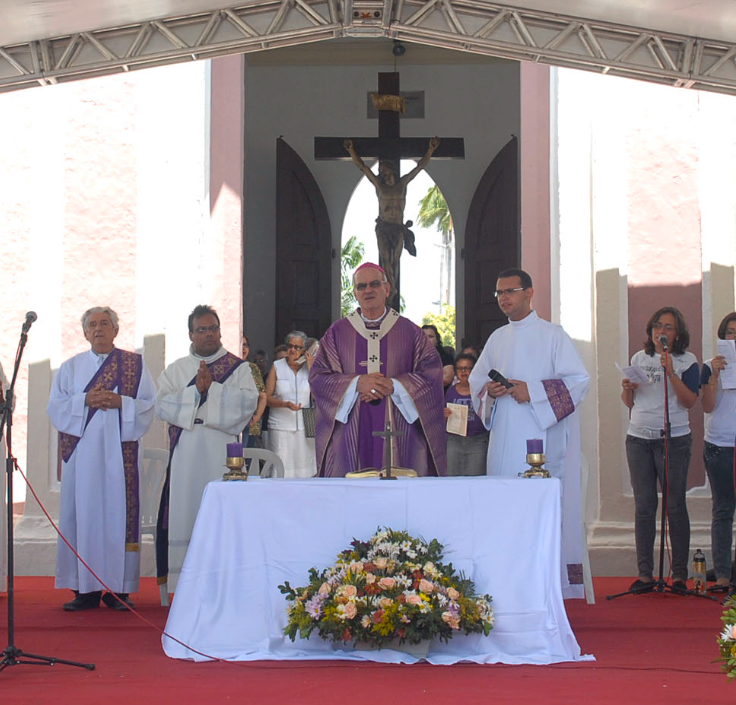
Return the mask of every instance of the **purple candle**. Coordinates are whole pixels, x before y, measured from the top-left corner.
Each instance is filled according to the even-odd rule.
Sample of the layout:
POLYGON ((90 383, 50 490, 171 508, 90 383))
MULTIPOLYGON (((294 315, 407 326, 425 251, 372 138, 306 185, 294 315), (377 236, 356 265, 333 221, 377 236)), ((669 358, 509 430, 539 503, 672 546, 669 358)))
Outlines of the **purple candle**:
POLYGON ((527 447, 527 454, 543 454, 543 439, 530 439, 526 441, 527 447))
POLYGON ((235 442, 237 443, 227 443, 227 457, 242 457, 243 453, 243 447, 241 443, 235 442))

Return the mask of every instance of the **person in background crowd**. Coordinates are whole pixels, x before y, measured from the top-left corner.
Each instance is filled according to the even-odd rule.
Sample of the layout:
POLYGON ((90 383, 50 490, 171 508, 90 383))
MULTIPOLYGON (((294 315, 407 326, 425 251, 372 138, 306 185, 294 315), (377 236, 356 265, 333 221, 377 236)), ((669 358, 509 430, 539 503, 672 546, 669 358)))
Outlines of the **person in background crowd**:
MULTIPOLYGON (((736 389, 724 389, 720 375, 727 365, 725 357, 719 354, 703 364, 700 381, 703 407, 705 414, 705 433, 704 456, 705 466, 712 492, 711 544, 716 582, 713 591, 727 591, 732 583, 732 540, 734 512, 736 508, 736 495, 734 489, 736 470, 734 466, 734 445, 736 437, 736 389)), ((722 319, 717 334, 720 340, 736 341, 736 312, 732 312, 722 319)))
POLYGON ((686 483, 691 454, 691 438, 688 411, 696 402, 699 384, 698 364, 694 355, 688 351, 689 334, 683 315, 675 307, 663 307, 654 312, 647 324, 644 348, 633 355, 630 366, 641 368, 649 379, 649 384, 638 384, 627 378, 622 379, 621 399, 630 410, 630 421, 626 441, 626 451, 635 503, 635 536, 637 556, 638 577, 629 588, 637 593, 652 590, 654 563, 653 552, 656 532, 658 499, 657 482, 661 485, 665 470, 664 437, 664 384, 668 385, 670 425, 667 513, 672 550, 672 587, 676 590, 687 590, 690 527, 686 501, 686 483))
POLYGON ((444 349, 441 337, 435 325, 431 324, 425 324, 421 326, 424 333, 430 341, 440 356, 443 368, 443 385, 445 389, 453 382, 454 374, 453 357, 444 349))
POLYGON ((77 355, 63 363, 53 381, 47 410, 52 423, 59 432, 59 444, 63 459, 59 528, 79 554, 117 595, 117 599, 109 593, 102 596, 102 585, 60 538, 57 549, 56 588, 72 588, 76 597, 62 607, 69 612, 98 608, 101 599, 110 608, 124 611, 133 606, 128 594, 138 590, 140 567, 139 478, 139 440, 149 429, 154 415, 155 386, 141 355, 116 348, 113 343, 119 332, 118 315, 110 307, 93 307, 82 315, 82 329, 91 349, 77 355))
POLYGON ((252 356, 252 361, 258 368, 264 381, 267 378, 270 366, 267 354, 264 349, 257 349, 252 356))
POLYGON ((306 334, 300 331, 293 331, 286 336, 287 358, 277 359, 272 367, 267 380, 266 389, 270 411, 269 420, 269 449, 278 454, 284 463, 285 477, 310 477, 316 475, 315 444, 314 438, 306 438, 302 409, 308 407, 310 402, 309 370, 312 365, 313 359, 305 349, 306 334))
MULTIPOLYGON (((261 434, 262 426, 262 418, 267 405, 267 398, 264 381, 259 368, 254 362, 248 362, 258 394, 258 401, 256 410, 249 424, 244 428, 242 436, 243 446, 246 447, 259 448, 263 447, 261 434)), ((248 361, 250 350, 250 345, 247 336, 243 334, 242 351, 242 356, 243 360, 248 361)))
POLYGON ((278 360, 286 358, 288 353, 288 345, 284 344, 279 344, 281 345, 276 346, 274 350, 274 364, 278 360))
MULTIPOLYGON (((462 404, 468 407, 467 436, 450 433, 447 434, 447 476, 466 475, 485 475, 489 435, 482 422, 475 413, 473 408, 470 387, 468 380, 476 361, 472 355, 461 353, 456 358, 454 368, 458 382, 449 388, 444 396, 447 403, 462 404)), ((446 407, 445 412, 446 419, 451 415, 450 409, 446 407)))

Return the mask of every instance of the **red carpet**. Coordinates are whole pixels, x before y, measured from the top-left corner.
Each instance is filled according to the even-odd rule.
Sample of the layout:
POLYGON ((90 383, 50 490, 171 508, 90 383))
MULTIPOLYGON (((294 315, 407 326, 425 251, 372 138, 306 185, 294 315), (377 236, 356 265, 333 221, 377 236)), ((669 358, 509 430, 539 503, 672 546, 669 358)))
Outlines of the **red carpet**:
MULTIPOLYGON (((15 645, 23 651, 96 664, 95 672, 57 664, 53 667, 20 665, 0 671, 0 692, 3 703, 145 704, 150 703, 238 703, 287 705, 293 703, 394 705, 524 703, 692 703, 698 705, 736 700, 736 689, 712 662, 718 655, 715 639, 720 630, 721 604, 695 598, 670 595, 627 596, 608 602, 604 595, 626 589, 631 579, 599 578, 595 582, 598 604, 590 606, 580 600, 566 601, 569 617, 583 652, 596 655, 597 662, 548 666, 460 665, 454 666, 357 664, 350 662, 261 662, 240 664, 214 663, 197 664, 169 659, 162 651, 159 634, 132 615, 104 608, 76 614, 62 612, 60 604, 70 598, 70 592, 53 590, 53 578, 17 578, 16 587, 15 645)), ((152 579, 143 579, 141 592, 133 597, 141 614, 163 628, 168 610, 158 605, 158 589, 152 579)), ((0 649, 7 646, 7 597, 0 595, 0 649)))

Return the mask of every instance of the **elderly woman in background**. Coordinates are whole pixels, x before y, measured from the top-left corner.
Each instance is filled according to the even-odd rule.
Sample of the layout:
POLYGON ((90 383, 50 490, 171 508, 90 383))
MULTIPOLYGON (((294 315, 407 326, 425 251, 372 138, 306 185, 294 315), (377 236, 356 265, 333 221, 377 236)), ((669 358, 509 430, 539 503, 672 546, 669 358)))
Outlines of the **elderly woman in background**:
MULTIPOLYGON (((258 391, 258 401, 255 413, 248 424, 243 431, 242 443, 244 447, 259 448, 263 447, 261 440, 261 421, 267 406, 267 398, 265 384, 259 367, 254 362, 249 362, 255 386, 258 391)), ((244 333, 242 343, 242 359, 247 361, 250 353, 250 346, 248 338, 244 333)))
MULTIPOLYGON (((718 355, 704 363, 701 374, 702 407, 705 413, 705 428, 704 461, 712 492, 711 546, 716 580, 714 591, 727 591, 731 583, 732 569, 732 538, 734 513, 736 506, 734 459, 734 446, 736 435, 736 389, 724 389, 720 375, 727 365, 724 356, 718 355)), ((720 340, 736 341, 736 312, 732 312, 721 321, 717 333, 720 340)))
POLYGON ((641 368, 648 379, 647 384, 638 384, 627 378, 622 379, 622 401, 630 410, 630 420, 626 442, 626 451, 635 503, 635 538, 639 578, 629 587, 633 592, 645 592, 652 587, 654 563, 653 555, 658 505, 657 480, 661 484, 665 473, 664 430, 664 389, 667 384, 670 427, 667 511, 672 549, 672 587, 676 590, 687 590, 690 525, 686 502, 686 487, 691 451, 691 440, 688 411, 696 403, 699 384, 698 364, 694 355, 686 351, 689 344, 689 333, 683 316, 675 307, 663 307, 656 311, 647 323, 644 349, 634 354, 630 366, 641 368))
MULTIPOLYGON (((475 413, 472 402, 469 380, 470 374, 476 362, 476 358, 472 354, 461 353, 455 358, 454 370, 459 382, 447 390, 445 397, 446 403, 462 404, 468 407, 467 435, 463 436, 447 432, 447 476, 466 475, 485 475, 488 449, 489 434, 482 422, 475 413)), ((451 411, 446 406, 445 411, 445 417, 449 418, 451 411)))
POLYGON ((316 475, 316 463, 314 438, 306 438, 301 408, 310 406, 310 387, 307 375, 314 359, 305 350, 306 334, 300 331, 293 331, 286 336, 287 356, 274 362, 266 383, 266 390, 269 410, 269 448, 280 456, 284 464, 286 477, 310 477, 316 475))

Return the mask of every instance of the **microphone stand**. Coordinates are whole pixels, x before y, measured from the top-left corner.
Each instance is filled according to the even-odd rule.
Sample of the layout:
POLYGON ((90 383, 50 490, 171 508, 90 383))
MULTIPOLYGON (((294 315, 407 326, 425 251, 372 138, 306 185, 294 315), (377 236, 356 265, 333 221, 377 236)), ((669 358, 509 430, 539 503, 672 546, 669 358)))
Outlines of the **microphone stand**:
POLYGON ((647 584, 643 588, 633 589, 607 596, 608 601, 626 595, 639 595, 653 592, 671 594, 682 596, 692 596, 717 601, 715 597, 690 590, 674 589, 664 578, 665 547, 667 532, 667 519, 669 472, 669 455, 671 426, 670 422, 667 368, 668 351, 667 346, 662 343, 665 357, 664 374, 664 429, 659 433, 663 437, 664 467, 661 482, 662 496, 660 521, 659 571, 657 579, 647 584))
POLYGON ((0 441, 4 430, 7 450, 6 464, 7 486, 7 572, 8 594, 8 645, 3 651, 0 660, 0 672, 9 666, 24 665, 37 665, 50 666, 61 664, 94 670, 95 664, 86 664, 24 652, 14 644, 14 546, 12 501, 13 495, 13 473, 16 461, 12 454, 12 440, 11 436, 14 401, 14 390, 22 356, 27 340, 27 334, 32 322, 27 320, 22 331, 16 355, 12 379, 2 410, 2 420, 0 424, 0 441))

